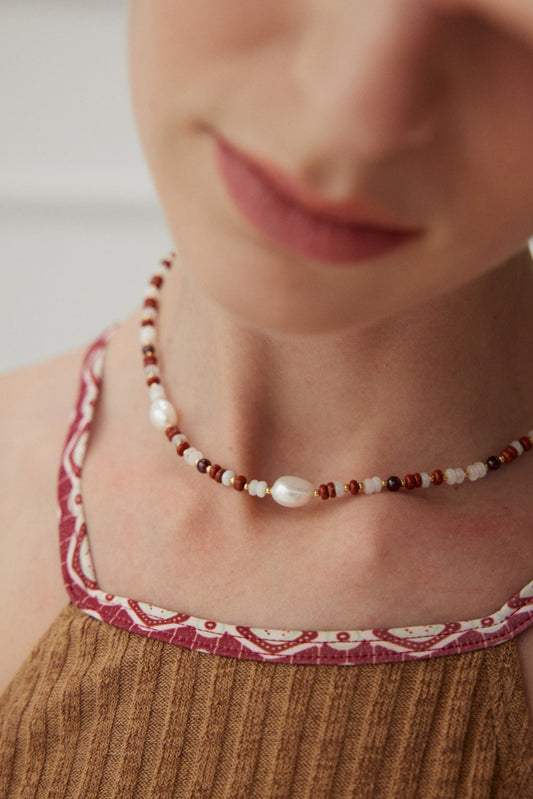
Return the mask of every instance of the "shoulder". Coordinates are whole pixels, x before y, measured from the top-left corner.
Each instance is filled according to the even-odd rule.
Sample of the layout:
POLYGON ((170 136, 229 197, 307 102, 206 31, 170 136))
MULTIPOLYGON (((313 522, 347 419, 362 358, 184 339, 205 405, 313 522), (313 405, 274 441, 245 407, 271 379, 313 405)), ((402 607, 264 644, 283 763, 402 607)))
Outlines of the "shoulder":
POLYGON ((83 351, 79 350, 50 361, 0 377, 0 545, 0 601, 3 605, 0 615, 0 638, 4 645, 0 649, 0 692, 59 611, 68 601, 61 577, 58 545, 56 499, 58 469, 70 413, 76 396, 83 351))

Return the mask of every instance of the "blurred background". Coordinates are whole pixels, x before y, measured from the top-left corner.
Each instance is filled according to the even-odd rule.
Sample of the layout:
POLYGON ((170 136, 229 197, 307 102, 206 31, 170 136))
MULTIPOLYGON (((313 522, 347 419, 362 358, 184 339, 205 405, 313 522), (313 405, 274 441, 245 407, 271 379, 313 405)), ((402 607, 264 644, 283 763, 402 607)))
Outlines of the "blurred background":
POLYGON ((120 320, 140 303, 144 285, 158 259, 172 247, 138 143, 130 108, 127 71, 126 0, 0 0, 0 92, 3 110, 0 131, 0 268, 3 297, 2 325, 4 346, 0 349, 0 372, 64 352, 91 340, 109 324, 120 320))

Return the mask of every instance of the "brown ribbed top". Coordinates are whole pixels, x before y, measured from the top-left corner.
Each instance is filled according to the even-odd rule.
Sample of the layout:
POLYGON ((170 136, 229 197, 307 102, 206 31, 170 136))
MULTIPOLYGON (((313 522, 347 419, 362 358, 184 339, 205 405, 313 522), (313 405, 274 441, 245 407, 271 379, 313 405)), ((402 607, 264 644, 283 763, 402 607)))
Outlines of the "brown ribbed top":
POLYGON ((316 666, 258 662, 201 653, 138 635, 98 621, 71 605, 64 609, 0 699, 0 797, 10 799, 37 797, 60 799, 207 797, 219 799, 388 799, 526 799, 533 796, 533 736, 529 725, 515 641, 467 653, 400 663, 351 666, 316 666))

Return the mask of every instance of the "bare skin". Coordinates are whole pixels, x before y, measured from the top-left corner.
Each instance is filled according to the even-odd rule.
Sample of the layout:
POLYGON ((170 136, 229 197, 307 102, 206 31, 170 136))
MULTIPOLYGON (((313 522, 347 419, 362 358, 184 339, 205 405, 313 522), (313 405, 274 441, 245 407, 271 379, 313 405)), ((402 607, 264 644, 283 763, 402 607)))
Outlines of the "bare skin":
MULTIPOLYGON (((231 61, 234 27, 209 41, 199 73, 193 34, 203 29, 205 4, 157 3, 132 2, 134 93, 141 134, 169 222, 184 255, 166 288, 160 322, 163 373, 189 437, 212 458, 269 481, 290 471, 317 481, 469 464, 532 428, 533 380, 527 368, 533 341, 531 265, 524 249, 533 206, 531 138, 533 111, 507 87, 528 84, 533 64, 528 48, 469 20, 444 24, 439 36, 438 61, 427 63, 427 38, 434 35, 433 5, 410 0, 408 18, 419 25, 420 37, 412 49, 403 29, 406 6, 387 0, 387 26, 357 3, 324 15, 318 2, 274 3, 254 30, 245 29, 235 53, 246 53, 247 36, 271 42, 271 24, 283 34, 251 62, 250 83, 237 84, 261 122, 288 117, 284 128, 245 127, 252 115, 241 116, 235 74, 242 76, 242 63, 231 61), (206 130, 211 123, 287 164, 303 180, 330 197, 362 191, 396 209, 401 206, 426 232, 417 245, 376 263, 340 270, 305 261, 261 236, 242 222, 216 180, 206 130), (372 75, 371 86, 361 83, 361 69, 347 57, 357 49, 349 38, 325 52, 339 92, 330 94, 309 67, 328 35, 358 29, 355 13, 364 13, 373 37, 364 75, 372 75), (289 87, 271 115, 261 96, 253 103, 258 79, 295 75, 295 82, 268 82, 289 87), (438 74, 449 91, 438 93, 446 107, 429 110, 419 75, 438 74), (395 96, 412 99, 392 105, 381 64, 397 64, 395 96), (166 47, 186 12, 191 48, 166 47), (467 43, 490 54, 490 80, 478 70, 467 43), (223 90, 229 99, 220 117, 216 100, 223 90), (353 127, 362 106, 367 127, 353 127), (286 59, 294 51, 299 57, 292 73, 286 59), (176 85, 192 88, 175 101, 176 85), (448 55, 442 44, 466 46, 448 55)), ((206 618, 275 628, 322 629, 389 627, 474 618, 490 614, 532 578, 533 455, 477 485, 413 495, 372 497, 321 504, 293 513, 208 484, 177 461, 161 434, 149 428, 134 317, 119 330, 109 348, 103 389, 84 475, 85 506, 98 579, 103 589, 206 618)), ((7 487, 1 511, 3 587, 13 605, 1 620, 11 639, 0 673, 5 684, 66 599, 58 570, 55 513, 55 473, 77 377, 79 354, 7 380, 1 401, 2 484, 7 487), (36 459, 35 426, 27 420, 47 419, 36 459), (19 557, 21 542, 34 559, 19 557)), ((527 632, 519 642, 526 688, 533 714, 533 637, 527 632)))

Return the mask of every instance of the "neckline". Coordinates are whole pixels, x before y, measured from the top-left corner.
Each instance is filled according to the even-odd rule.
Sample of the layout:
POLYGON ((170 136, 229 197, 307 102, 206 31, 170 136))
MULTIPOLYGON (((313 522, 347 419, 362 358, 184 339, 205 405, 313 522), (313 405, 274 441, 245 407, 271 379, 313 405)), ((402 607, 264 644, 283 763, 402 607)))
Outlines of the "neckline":
POLYGON ((264 629, 230 624, 198 618, 186 613, 166 610, 144 602, 103 592, 98 585, 91 553, 88 531, 84 515, 81 483, 84 459, 101 384, 105 352, 112 330, 107 330, 89 349, 82 364, 79 393, 62 455, 58 485, 60 549, 63 579, 72 603, 85 613, 99 620, 131 632, 196 651, 240 659, 291 664, 347 665, 407 661, 476 650, 500 644, 515 637, 533 624, 533 580, 499 609, 489 616, 479 619, 391 629, 308 631, 264 629))

